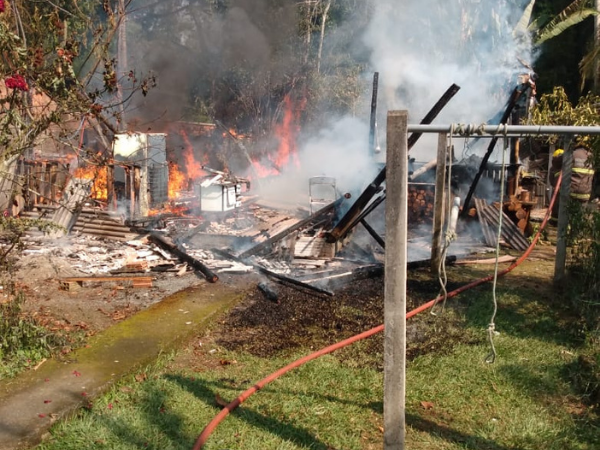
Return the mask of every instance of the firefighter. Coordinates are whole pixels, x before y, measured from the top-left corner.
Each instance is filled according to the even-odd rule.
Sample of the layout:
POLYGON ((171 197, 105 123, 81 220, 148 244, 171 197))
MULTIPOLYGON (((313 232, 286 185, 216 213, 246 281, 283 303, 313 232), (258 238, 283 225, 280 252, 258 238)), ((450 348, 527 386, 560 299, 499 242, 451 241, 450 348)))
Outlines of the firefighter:
MULTIPOLYGON (((573 163, 570 188, 570 198, 583 204, 587 204, 590 200, 592 192, 594 174, 593 161, 593 155, 590 149, 584 144, 578 144, 573 153, 573 163)), ((552 163, 550 177, 553 188, 556 189, 556 184, 562 168, 563 149, 557 149, 552 156, 552 163)), ((558 219, 559 203, 559 196, 557 196, 552 211, 550 222, 556 224, 558 219)))

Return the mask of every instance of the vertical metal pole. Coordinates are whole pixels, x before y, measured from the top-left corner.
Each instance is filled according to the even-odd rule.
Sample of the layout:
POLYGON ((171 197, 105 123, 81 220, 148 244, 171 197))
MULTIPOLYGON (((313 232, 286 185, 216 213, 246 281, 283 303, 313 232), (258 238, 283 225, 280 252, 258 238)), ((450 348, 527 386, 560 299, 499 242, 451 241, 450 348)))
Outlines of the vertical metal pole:
POLYGON ((570 190, 573 161, 573 150, 569 142, 565 147, 562 159, 562 180, 560 188, 559 197, 560 201, 559 206, 559 214, 557 228, 557 235, 556 254, 554 276, 554 283, 561 282, 565 275, 567 247, 566 244, 566 236, 569 219, 568 212, 568 205, 570 198, 570 190))
POLYGON ((447 147, 447 137, 445 133, 439 133, 438 139, 436 178, 434 205, 433 228, 433 232, 431 256, 431 269, 434 274, 438 275, 442 250, 441 246, 442 240, 442 231, 445 218, 444 209, 444 190, 446 175, 447 147))
POLYGON ((386 188, 386 234, 384 304, 384 450, 404 450, 405 446, 406 320, 407 245, 408 151, 407 124, 408 111, 389 111, 387 121, 386 188))

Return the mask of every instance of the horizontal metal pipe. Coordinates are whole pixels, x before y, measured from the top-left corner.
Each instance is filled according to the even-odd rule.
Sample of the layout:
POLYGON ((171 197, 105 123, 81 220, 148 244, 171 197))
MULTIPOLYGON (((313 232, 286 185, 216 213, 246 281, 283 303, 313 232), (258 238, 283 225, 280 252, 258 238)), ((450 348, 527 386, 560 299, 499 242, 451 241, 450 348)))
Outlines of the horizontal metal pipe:
POLYGON ((408 133, 449 133, 452 131, 454 136, 478 136, 485 137, 486 135, 495 136, 507 134, 510 135, 541 135, 564 134, 570 135, 577 134, 586 135, 584 134, 596 135, 600 134, 600 126, 562 126, 548 125, 544 126, 530 125, 510 125, 462 124, 459 123, 455 124, 432 124, 428 125, 416 124, 408 124, 408 133))

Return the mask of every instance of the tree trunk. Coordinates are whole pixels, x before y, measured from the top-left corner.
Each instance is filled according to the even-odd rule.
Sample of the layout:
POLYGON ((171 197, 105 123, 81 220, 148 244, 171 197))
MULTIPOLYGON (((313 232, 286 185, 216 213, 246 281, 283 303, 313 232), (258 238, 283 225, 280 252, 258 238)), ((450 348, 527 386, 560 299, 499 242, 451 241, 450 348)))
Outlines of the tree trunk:
POLYGON ((124 128, 125 118, 125 111, 123 89, 121 80, 127 70, 127 43, 126 39, 127 29, 127 18, 125 14, 125 0, 119 0, 118 12, 120 20, 118 33, 117 66, 117 88, 120 116, 120 123, 119 128, 122 132, 124 128))
MULTIPOLYGON (((594 17, 594 47, 599 49, 600 45, 600 0, 596 0, 595 3, 596 9, 599 14, 594 17)), ((596 57, 593 68, 593 87, 594 93, 598 94, 600 91, 600 58, 596 57)))
POLYGON ((322 56, 322 52, 324 39, 326 22, 327 22, 328 13, 332 3, 332 0, 328 0, 324 10, 322 14, 320 38, 317 59, 317 64, 316 68, 318 73, 320 73, 321 60, 322 56))

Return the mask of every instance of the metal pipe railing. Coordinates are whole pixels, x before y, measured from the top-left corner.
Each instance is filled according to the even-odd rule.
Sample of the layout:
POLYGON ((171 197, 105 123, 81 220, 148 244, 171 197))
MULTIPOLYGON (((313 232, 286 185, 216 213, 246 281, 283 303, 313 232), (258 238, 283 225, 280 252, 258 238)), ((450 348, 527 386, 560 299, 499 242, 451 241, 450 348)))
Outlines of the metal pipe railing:
POLYGON ((561 134, 572 135, 576 134, 587 135, 600 135, 600 126, 566 126, 544 125, 511 125, 465 124, 458 123, 454 124, 408 124, 408 133, 452 133, 453 137, 469 137, 503 136, 512 137, 526 135, 548 135, 561 134))

